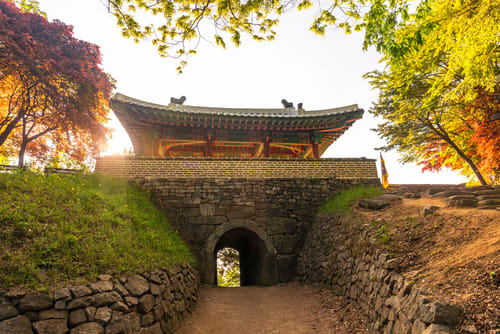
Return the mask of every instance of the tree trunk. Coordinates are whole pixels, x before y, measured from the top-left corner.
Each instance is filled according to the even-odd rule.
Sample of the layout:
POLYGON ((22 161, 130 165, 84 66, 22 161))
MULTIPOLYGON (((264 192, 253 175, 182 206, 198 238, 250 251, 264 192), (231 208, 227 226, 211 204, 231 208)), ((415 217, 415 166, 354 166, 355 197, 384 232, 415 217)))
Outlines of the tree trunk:
POLYGON ((19 121, 20 121, 24 114, 25 113, 19 112, 13 120, 9 123, 8 124, 0 135, 0 146, 2 146, 7 139, 10 134, 16 126, 19 121))
POLYGON ((479 170, 470 158, 463 153, 463 152, 454 142, 448 135, 446 131, 437 123, 438 130, 429 122, 429 124, 434 131, 436 133, 454 149, 460 158, 464 160, 471 169, 481 185, 486 186, 487 183, 479 170))
POLYGON ((471 159, 464 154, 453 141, 450 140, 449 143, 452 148, 456 151, 460 158, 462 158, 469 166, 478 180, 481 184, 482 185, 486 187, 487 183, 481 173, 471 159))
POLYGON ((21 145, 18 157, 18 167, 19 169, 23 169, 24 167, 24 159, 27 143, 26 144, 24 140, 23 141, 21 145))

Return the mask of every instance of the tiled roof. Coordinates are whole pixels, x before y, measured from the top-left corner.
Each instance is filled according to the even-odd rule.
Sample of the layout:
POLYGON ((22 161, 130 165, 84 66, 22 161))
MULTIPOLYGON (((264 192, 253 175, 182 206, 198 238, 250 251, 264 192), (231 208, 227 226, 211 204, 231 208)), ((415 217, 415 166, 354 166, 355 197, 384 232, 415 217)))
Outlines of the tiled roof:
POLYGON ((125 103, 127 104, 159 110, 170 111, 192 114, 217 115, 224 116, 264 117, 295 118, 305 118, 325 116, 345 114, 360 111, 357 104, 341 107, 321 110, 299 111, 294 108, 268 109, 231 108, 224 108, 197 106, 190 106, 171 103, 168 105, 161 105, 143 101, 129 97, 119 93, 117 93, 112 99, 112 101, 125 103))

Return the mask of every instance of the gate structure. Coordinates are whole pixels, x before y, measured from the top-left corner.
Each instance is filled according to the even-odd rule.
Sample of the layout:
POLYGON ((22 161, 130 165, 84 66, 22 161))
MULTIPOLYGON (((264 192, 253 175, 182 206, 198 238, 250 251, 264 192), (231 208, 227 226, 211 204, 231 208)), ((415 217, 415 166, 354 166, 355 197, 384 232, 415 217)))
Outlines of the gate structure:
POLYGON ((379 185, 374 159, 319 159, 320 155, 364 112, 355 105, 327 110, 309 111, 288 106, 281 109, 236 109, 197 107, 174 103, 164 106, 141 101, 118 94, 112 100, 111 106, 132 139, 135 157, 102 157, 97 159, 96 172, 121 176, 151 190, 153 199, 163 210, 176 230, 180 233, 196 255, 202 280, 212 284, 216 284, 216 252, 225 247, 237 249, 240 255, 242 285, 270 284, 293 279, 296 259, 307 231, 318 208, 342 189, 357 184, 379 185))

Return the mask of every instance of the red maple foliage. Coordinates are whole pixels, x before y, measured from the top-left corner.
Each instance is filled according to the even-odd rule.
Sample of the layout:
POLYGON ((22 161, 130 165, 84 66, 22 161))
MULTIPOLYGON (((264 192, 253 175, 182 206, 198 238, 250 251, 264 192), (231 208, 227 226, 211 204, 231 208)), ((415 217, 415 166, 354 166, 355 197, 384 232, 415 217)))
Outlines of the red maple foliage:
POLYGON ((86 155, 97 150, 98 145, 106 139, 108 131, 103 124, 106 120, 109 111, 108 104, 113 85, 110 78, 101 68, 101 54, 98 46, 73 37, 72 27, 56 20, 51 22, 36 14, 22 12, 12 3, 0 0, 0 146, 6 144, 18 147, 21 166, 25 150, 40 150, 57 149, 64 150, 80 160, 86 155))
MULTIPOLYGON (((496 113, 500 112, 500 91, 498 88, 491 93, 480 92, 474 103, 472 103, 463 108, 457 115, 457 127, 454 132, 466 145, 466 153, 474 162, 483 175, 487 176, 491 182, 500 182, 500 120, 492 120, 492 115, 496 113)), ((458 158, 455 151, 451 148, 449 144, 442 140, 429 141, 422 149, 424 159, 419 164, 423 166, 422 170, 435 171, 439 171, 442 167, 446 167, 456 170, 463 171, 468 169, 463 159, 458 158)))

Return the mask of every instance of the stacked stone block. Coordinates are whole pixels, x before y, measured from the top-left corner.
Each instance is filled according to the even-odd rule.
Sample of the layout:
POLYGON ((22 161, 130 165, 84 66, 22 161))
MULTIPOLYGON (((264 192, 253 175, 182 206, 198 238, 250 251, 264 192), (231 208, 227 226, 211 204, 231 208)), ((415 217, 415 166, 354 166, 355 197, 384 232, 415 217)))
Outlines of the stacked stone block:
POLYGON ((189 265, 188 265, 125 277, 114 280, 108 275, 98 276, 99 281, 90 284, 59 289, 53 293, 29 292, 18 289, 9 290, 5 295, 0 295, 0 333, 5 334, 66 334, 80 334, 157 333, 173 333, 180 323, 183 316, 195 303, 199 280, 197 272, 189 265))
MULTIPOLYGON (((379 179, 265 179, 261 180, 249 179, 170 179, 154 178, 156 179, 137 179, 130 181, 150 190, 153 200, 164 212, 175 229, 179 231, 183 238, 190 246, 195 254, 202 260, 206 241, 220 225, 233 225, 247 226, 251 231, 255 226, 264 231, 276 251, 279 281, 286 282, 293 278, 297 256, 302 246, 305 234, 308 229, 316 212, 328 199, 333 197, 343 189, 351 187, 356 184, 379 185, 379 179)), ((208 276, 213 273, 204 273, 208 276)), ((200 259, 199 264, 203 263, 200 259)))
POLYGON ((297 268, 298 278, 308 283, 322 283, 328 285, 338 294, 347 296, 358 306, 369 322, 371 332, 393 334, 427 334, 450 333, 458 323, 461 312, 458 307, 437 301, 432 301, 424 291, 395 271, 400 263, 371 245, 369 233, 361 228, 361 223, 350 222, 351 218, 319 215, 307 235, 303 249, 299 257, 297 268))
POLYGON ((280 178, 327 178, 350 179, 354 178, 373 179, 378 179, 375 160, 363 158, 310 159, 240 158, 169 158, 115 157, 101 157, 96 160, 96 172, 128 178, 142 177, 147 178, 246 178, 257 179, 280 178))

